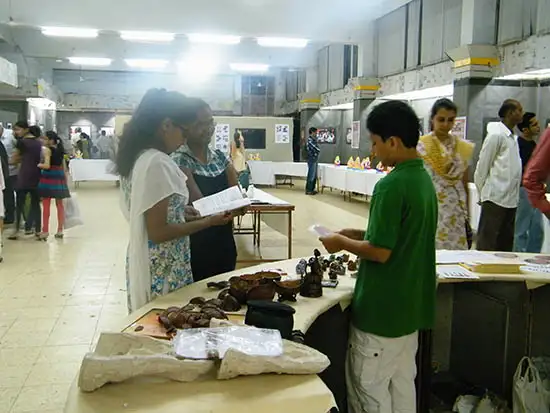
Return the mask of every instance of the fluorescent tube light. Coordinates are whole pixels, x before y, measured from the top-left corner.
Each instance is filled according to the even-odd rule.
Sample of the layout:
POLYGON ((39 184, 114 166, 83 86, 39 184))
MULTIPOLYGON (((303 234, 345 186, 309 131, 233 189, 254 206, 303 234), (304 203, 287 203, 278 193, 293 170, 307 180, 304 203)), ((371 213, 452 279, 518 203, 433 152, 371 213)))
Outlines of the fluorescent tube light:
POLYGON ((241 72, 265 72, 269 70, 269 65, 265 64, 243 63, 231 63, 230 66, 231 70, 241 72))
POLYGON ((175 33, 159 32, 135 31, 120 31, 120 37, 124 40, 128 41, 147 42, 169 42, 173 41, 175 37, 175 33))
POLYGON ((347 102, 349 103, 344 103, 336 105, 323 107, 320 107, 321 110, 346 110, 353 109, 353 103, 351 102, 347 102))
POLYGON ((96 29, 81 28, 61 27, 41 27, 42 34, 46 36, 63 37, 88 38, 94 38, 98 36, 98 30, 96 29))
POLYGON ((204 34, 196 33, 191 34, 186 35, 191 43, 204 43, 217 44, 234 45, 239 44, 241 40, 241 36, 227 35, 204 34))
POLYGON ((446 85, 411 91, 392 95, 385 96, 381 96, 380 99, 385 100, 407 100, 409 101, 425 99, 447 97, 452 97, 454 90, 453 84, 446 85))
POLYGON ((108 58, 84 57, 69 57, 68 59, 70 63, 77 65, 84 66, 109 66, 113 60, 108 58))
POLYGON ((306 47, 308 43, 308 39, 292 38, 287 38, 265 37, 258 37, 257 40, 258 45, 265 47, 279 47, 298 48, 302 48, 306 47))
POLYGON ((550 77, 550 69, 542 69, 530 71, 498 77, 495 79, 510 80, 530 80, 545 79, 550 77))
POLYGON ((132 68, 155 69, 160 69, 165 68, 168 64, 168 60, 154 59, 125 59, 125 63, 132 68))

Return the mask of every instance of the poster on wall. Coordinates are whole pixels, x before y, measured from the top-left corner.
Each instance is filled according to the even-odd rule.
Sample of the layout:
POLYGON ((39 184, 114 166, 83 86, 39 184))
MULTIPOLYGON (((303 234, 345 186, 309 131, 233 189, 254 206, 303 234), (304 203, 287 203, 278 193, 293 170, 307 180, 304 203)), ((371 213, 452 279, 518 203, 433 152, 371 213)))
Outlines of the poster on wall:
POLYGON ((333 127, 326 127, 324 128, 318 128, 317 131, 317 140, 319 144, 335 144, 336 142, 336 129, 333 127))
POLYGON ((352 128, 347 128, 346 133, 346 142, 347 144, 351 144, 352 142, 352 128))
POLYGON ((353 121, 352 124, 352 135, 351 148, 354 149, 359 149, 360 133, 360 121, 353 121))
POLYGON ((230 124, 217 124, 215 128, 215 149, 221 150, 224 153, 228 154, 230 147, 230 124))
POLYGON ((275 143, 278 144, 286 144, 290 143, 290 128, 288 124, 276 124, 275 127, 275 143))
POLYGON ((460 138, 464 140, 466 140, 466 122, 467 118, 465 117, 457 117, 455 120, 455 124, 451 132, 451 134, 460 138))

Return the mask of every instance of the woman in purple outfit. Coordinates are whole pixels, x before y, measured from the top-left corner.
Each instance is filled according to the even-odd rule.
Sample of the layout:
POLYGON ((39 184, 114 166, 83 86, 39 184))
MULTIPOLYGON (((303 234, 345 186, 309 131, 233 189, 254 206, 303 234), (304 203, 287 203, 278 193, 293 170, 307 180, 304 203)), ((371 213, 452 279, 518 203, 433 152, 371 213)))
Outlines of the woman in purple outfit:
POLYGON ((41 220, 40 199, 38 193, 38 188, 41 172, 38 166, 41 162, 42 146, 41 140, 33 134, 27 121, 22 120, 17 122, 13 128, 17 141, 11 162, 15 164, 19 164, 19 171, 16 184, 16 225, 13 234, 8 238, 14 240, 18 238, 26 197, 29 196, 31 204, 28 220, 34 225, 35 235, 39 236, 41 229, 41 220))

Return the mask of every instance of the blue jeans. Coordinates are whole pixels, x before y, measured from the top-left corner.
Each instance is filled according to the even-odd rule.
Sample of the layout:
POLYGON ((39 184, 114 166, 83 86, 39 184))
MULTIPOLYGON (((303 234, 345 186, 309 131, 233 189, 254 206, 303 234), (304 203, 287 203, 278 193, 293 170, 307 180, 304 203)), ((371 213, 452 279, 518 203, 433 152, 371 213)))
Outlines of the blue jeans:
POLYGON ((528 199, 527 192, 522 186, 520 190, 519 202, 516 214, 514 245, 514 251, 525 253, 540 253, 544 238, 543 220, 542 213, 531 205, 528 199))
POLYGON ((316 184, 317 180, 317 174, 318 164, 317 160, 308 160, 308 170, 306 186, 306 193, 310 193, 315 191, 316 184))

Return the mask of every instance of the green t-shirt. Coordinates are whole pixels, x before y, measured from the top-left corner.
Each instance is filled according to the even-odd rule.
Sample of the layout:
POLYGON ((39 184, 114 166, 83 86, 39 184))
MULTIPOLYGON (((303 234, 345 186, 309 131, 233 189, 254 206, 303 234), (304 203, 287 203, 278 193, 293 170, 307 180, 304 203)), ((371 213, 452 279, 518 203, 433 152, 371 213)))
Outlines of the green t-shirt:
POLYGON ((371 203, 369 221, 365 239, 375 246, 390 249, 392 253, 388 261, 383 264, 362 259, 352 301, 352 319, 355 327, 365 332, 385 337, 399 337, 410 334, 418 330, 431 328, 434 321, 436 284, 435 251, 435 240, 437 224, 437 200, 433 183, 420 158, 399 163, 388 176, 379 181, 374 190, 371 203))

